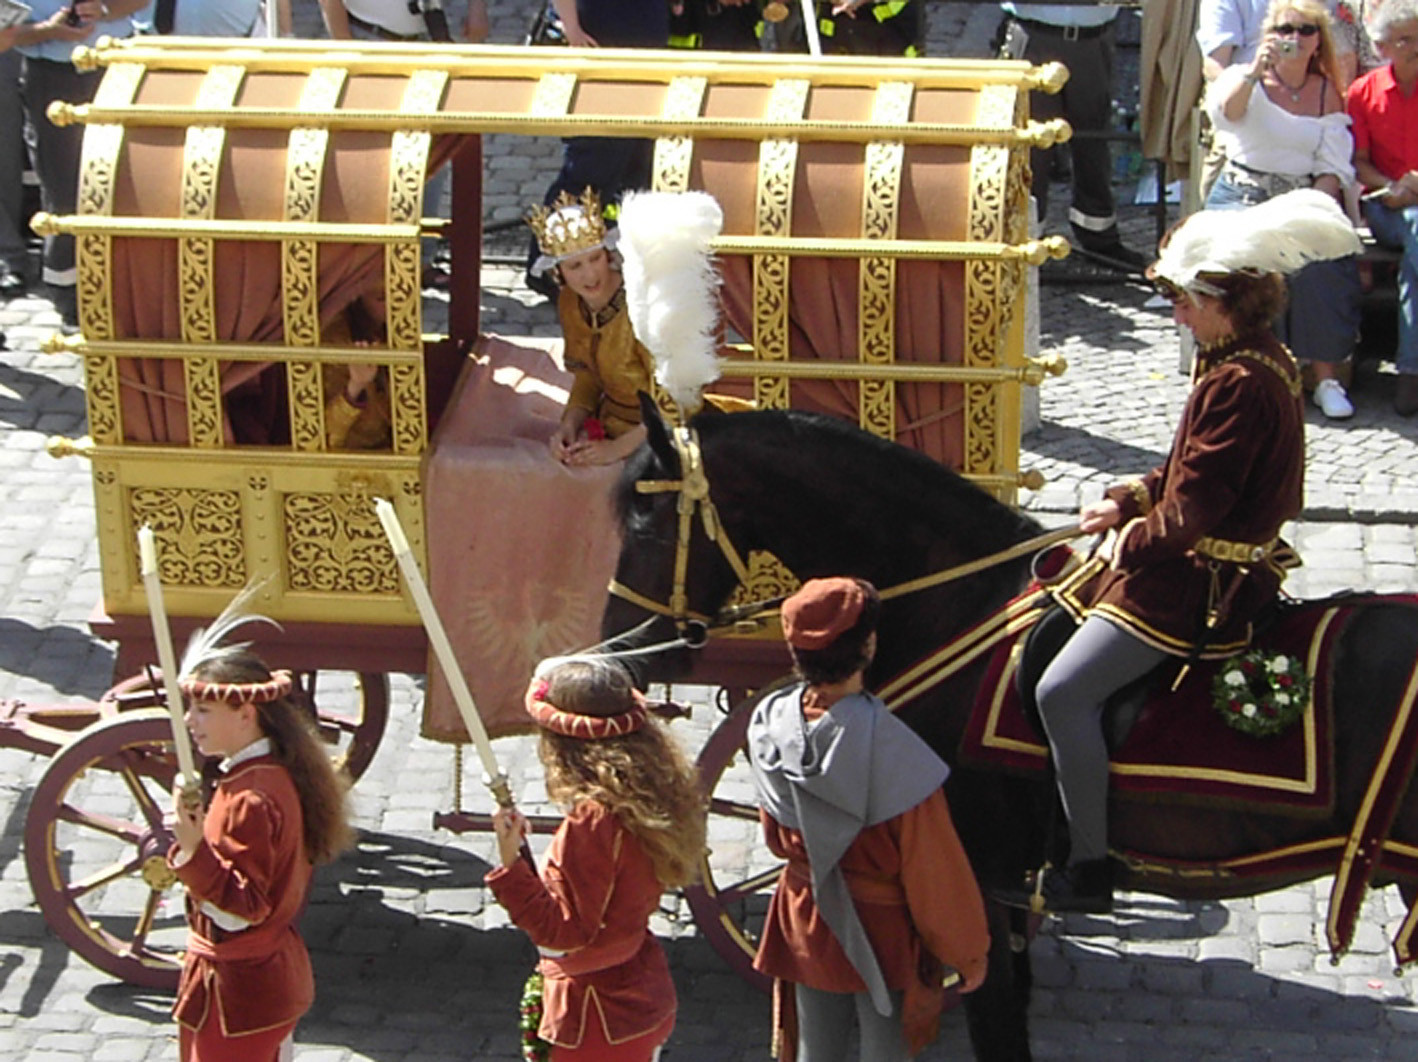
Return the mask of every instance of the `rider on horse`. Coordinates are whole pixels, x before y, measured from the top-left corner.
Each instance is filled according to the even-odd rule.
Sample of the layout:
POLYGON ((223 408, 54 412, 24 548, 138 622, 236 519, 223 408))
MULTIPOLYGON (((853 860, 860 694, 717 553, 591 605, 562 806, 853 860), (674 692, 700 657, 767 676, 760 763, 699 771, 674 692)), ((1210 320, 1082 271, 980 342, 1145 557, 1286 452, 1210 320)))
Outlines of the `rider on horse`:
POLYGON ((1036 692, 1069 830, 1069 856, 1064 866, 1049 866, 999 899, 1055 911, 1105 912, 1111 910, 1114 867, 1108 856, 1108 757, 1101 717, 1108 698, 1170 658, 1186 661, 1234 654, 1249 642, 1251 623, 1277 593, 1286 568, 1298 563, 1278 537, 1283 523, 1301 512, 1304 468, 1304 418, 1299 368, 1269 327, 1285 299, 1284 275, 1311 261, 1353 254, 1360 248, 1351 225, 1328 195, 1303 189, 1241 212, 1195 214, 1176 230, 1149 274, 1174 307, 1174 320, 1192 333, 1198 345, 1191 392, 1165 464, 1140 479, 1113 487, 1079 514, 1081 531, 1108 533, 1091 562, 1091 579, 1071 579, 1059 599, 1080 624, 1042 674, 1036 692))

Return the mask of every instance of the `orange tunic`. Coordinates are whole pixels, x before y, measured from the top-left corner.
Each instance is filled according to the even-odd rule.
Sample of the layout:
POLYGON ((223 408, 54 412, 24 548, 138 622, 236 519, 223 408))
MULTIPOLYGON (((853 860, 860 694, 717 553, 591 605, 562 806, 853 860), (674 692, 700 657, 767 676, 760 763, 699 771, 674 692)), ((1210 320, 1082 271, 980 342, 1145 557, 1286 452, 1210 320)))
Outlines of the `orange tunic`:
POLYGON ((676 995, 663 949, 648 928, 648 917, 657 909, 663 888, 638 840, 602 804, 587 800, 576 805, 561 825, 550 846, 540 879, 524 861, 490 871, 484 879, 513 920, 545 954, 538 967, 544 978, 543 1015, 538 1035, 547 1042, 570 1048, 580 1046, 588 1019, 600 1021, 608 1043, 618 1044, 653 1031, 676 1012, 676 995))
MULTIPOLYGON (((988 956, 989 934, 980 893, 953 826, 942 790, 902 814, 862 830, 839 863, 888 988, 907 991, 903 1026, 913 1054, 935 1037, 944 994, 938 976, 923 984, 919 971, 933 967, 923 950, 967 977, 982 969, 988 956)), ((803 834, 783 826, 761 811, 766 841, 774 854, 787 860, 770 905, 754 966, 764 974, 824 991, 851 994, 867 988, 819 911, 813 897, 803 834)))
POLYGON ((311 1007, 315 983, 308 954, 296 926, 305 903, 313 870, 305 852, 302 814, 297 791, 286 769, 267 755, 237 763, 219 782, 204 821, 204 838, 189 861, 173 868, 187 890, 187 914, 191 933, 173 1013, 180 1024, 196 1030, 215 1016, 225 1037, 239 1037, 293 1023, 311 1007), (249 924, 245 929, 222 929, 202 906, 204 902, 249 924))

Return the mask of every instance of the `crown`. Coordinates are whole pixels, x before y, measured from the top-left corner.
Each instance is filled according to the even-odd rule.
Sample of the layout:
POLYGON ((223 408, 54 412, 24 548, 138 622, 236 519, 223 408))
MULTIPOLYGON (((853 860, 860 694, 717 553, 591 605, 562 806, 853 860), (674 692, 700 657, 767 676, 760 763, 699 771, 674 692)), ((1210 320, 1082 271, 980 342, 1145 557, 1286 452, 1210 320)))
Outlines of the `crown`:
POLYGON ((588 186, 578 199, 573 199, 568 192, 562 191, 550 207, 537 205, 528 211, 526 221, 533 231, 543 255, 555 262, 605 246, 607 233, 598 195, 588 186))

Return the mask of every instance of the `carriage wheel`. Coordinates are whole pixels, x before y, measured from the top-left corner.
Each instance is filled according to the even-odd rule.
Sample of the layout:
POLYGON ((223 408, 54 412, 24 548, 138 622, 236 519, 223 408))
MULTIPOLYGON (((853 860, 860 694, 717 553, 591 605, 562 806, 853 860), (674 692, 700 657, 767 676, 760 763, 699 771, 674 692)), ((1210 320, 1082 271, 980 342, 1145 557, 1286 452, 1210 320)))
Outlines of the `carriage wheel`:
POLYGON ((388 676, 384 673, 310 672, 297 673, 296 683, 316 710, 318 728, 322 736, 332 747, 332 756, 337 767, 343 767, 352 782, 358 780, 370 764, 386 729, 390 692, 388 676))
POLYGON ((33 793, 25 828, 25 857, 32 890, 48 925, 75 952, 100 969, 135 985, 171 990, 176 987, 186 932, 183 906, 165 857, 173 836, 163 821, 176 771, 169 720, 164 710, 126 711, 97 722, 81 732, 54 756, 33 793))
POLYGON ((744 979, 767 992, 772 981, 751 968, 766 911, 783 863, 771 854, 762 840, 757 801, 745 751, 745 735, 752 710, 762 696, 779 688, 776 683, 739 705, 717 726, 697 758, 701 787, 709 795, 708 848, 700 882, 683 890, 697 925, 716 952, 744 979))

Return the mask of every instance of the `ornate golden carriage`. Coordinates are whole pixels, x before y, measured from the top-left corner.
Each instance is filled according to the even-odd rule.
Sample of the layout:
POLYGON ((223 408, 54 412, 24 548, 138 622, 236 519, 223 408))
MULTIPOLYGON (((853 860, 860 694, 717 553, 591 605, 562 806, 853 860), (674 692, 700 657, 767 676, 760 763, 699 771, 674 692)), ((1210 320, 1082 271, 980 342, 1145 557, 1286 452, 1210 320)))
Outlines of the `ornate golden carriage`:
MULTIPOLYGON (((216 614, 243 585, 262 582, 258 610, 282 622, 280 663, 365 672, 364 716, 353 721, 356 765, 366 762, 382 729, 381 671, 425 671, 427 643, 369 500, 390 497, 426 572, 429 566, 431 469, 467 388, 498 369, 479 329, 483 134, 653 138, 655 188, 708 190, 725 209, 720 254, 726 322, 742 341, 727 350, 723 370, 762 406, 810 407, 838 414, 946 461, 1008 500, 1024 480, 1018 467, 1021 391, 1047 372, 1023 354, 1027 269, 1065 251, 1063 241, 1028 238, 1028 148, 1067 137, 1066 125, 1029 121, 1028 92, 1060 87, 1065 71, 1015 63, 659 53, 160 38, 101 43, 76 59, 106 71, 91 105, 57 105, 52 120, 86 124, 78 214, 39 220, 41 231, 73 233, 78 241, 80 334, 53 340, 85 361, 90 438, 53 446, 92 461, 104 590, 95 632, 118 641, 121 674, 154 659, 134 533, 153 526, 175 632, 216 614), (348 361, 382 365, 389 379, 393 441, 385 451, 339 451, 326 444, 322 368, 348 361), (448 335, 425 335, 419 273, 419 239, 442 230, 454 254, 448 335), (334 317, 373 279, 383 283, 388 342, 371 348, 332 338, 334 317), (452 220, 424 219, 424 175, 452 162, 452 220)), ((119 975, 159 984, 172 968, 136 944, 79 931, 70 942, 119 975)), ((75 921, 50 819, 35 825, 37 892, 59 908, 50 921, 75 921)), ((70 755, 75 770, 159 740, 156 729, 130 743, 105 732, 94 756, 70 755)))

